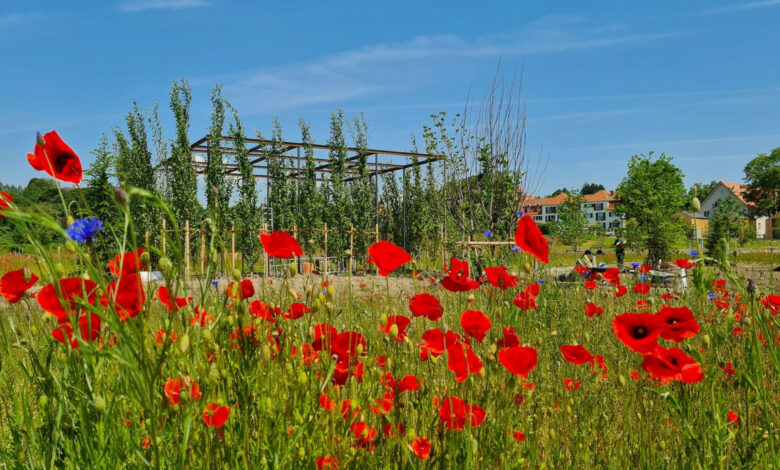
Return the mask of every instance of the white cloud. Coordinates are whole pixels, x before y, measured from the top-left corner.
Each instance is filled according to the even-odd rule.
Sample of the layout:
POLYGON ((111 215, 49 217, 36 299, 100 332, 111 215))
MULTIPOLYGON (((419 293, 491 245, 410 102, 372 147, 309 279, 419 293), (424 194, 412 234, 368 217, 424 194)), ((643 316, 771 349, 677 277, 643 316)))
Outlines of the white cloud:
POLYGON ((780 0, 764 0, 766 1, 751 2, 749 3, 735 4, 723 7, 716 8, 704 11, 703 14, 721 14, 744 10, 748 10, 772 6, 780 6, 780 0))
POLYGON ((204 0, 127 0, 118 7, 119 11, 126 12, 138 12, 150 10, 180 10, 184 9, 209 6, 211 4, 204 0))
POLYGON ((437 67, 451 65, 455 59, 499 58, 503 56, 521 56, 617 46, 675 37, 688 33, 679 31, 647 34, 629 32, 623 25, 610 25, 594 28, 583 19, 570 17, 546 17, 528 24, 516 33, 468 40, 453 34, 414 37, 404 42, 379 44, 325 56, 307 62, 293 63, 257 71, 239 72, 226 77, 203 77, 192 82, 199 83, 224 81, 224 95, 239 105, 243 112, 251 114, 324 103, 339 103, 373 94, 408 91, 427 83, 442 79, 437 67))

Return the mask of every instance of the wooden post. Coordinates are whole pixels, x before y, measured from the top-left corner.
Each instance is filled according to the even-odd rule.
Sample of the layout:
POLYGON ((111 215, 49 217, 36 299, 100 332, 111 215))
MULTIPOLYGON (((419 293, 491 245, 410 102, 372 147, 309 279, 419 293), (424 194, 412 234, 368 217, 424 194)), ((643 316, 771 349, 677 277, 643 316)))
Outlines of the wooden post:
POLYGON ((324 225, 324 259, 325 257, 324 264, 324 271, 326 275, 328 271, 328 226, 326 222, 324 225))
POLYGON ((353 261, 354 239, 354 228, 351 224, 350 228, 349 237, 350 235, 349 244, 349 248, 350 252, 349 257, 349 272, 351 276, 353 272, 353 261))
MULTIPOLYGON (((263 265, 264 277, 267 279, 269 276, 269 260, 267 252, 263 250, 264 253, 263 258, 263 265)), ((263 233, 267 233, 268 231, 267 226, 264 222, 263 233)))
POLYGON ((206 257, 205 238, 205 229, 203 226, 200 230, 200 272, 202 276, 205 274, 205 261, 206 257))
POLYGON ((235 271, 236 267, 235 268, 236 263, 235 254, 235 225, 233 221, 231 224, 231 265, 232 271, 235 271))
MULTIPOLYGON (((379 242, 380 240, 380 236, 378 227, 378 223, 376 223, 375 226, 375 242, 379 242)), ((374 265, 375 273, 377 276, 379 273, 378 268, 374 265)))
POLYGON ((185 278, 189 281, 190 275, 190 225, 189 220, 185 220, 185 246, 184 250, 185 262, 185 278))
POLYGON ((161 245, 163 257, 164 256, 166 255, 166 238, 167 233, 166 226, 166 222, 165 218, 163 218, 162 223, 162 234, 161 241, 162 245, 161 245))

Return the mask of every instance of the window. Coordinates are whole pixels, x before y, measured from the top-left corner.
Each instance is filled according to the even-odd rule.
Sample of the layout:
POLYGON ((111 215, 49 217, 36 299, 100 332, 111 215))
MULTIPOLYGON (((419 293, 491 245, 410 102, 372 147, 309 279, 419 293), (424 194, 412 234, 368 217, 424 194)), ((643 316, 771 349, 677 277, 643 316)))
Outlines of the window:
POLYGON ((537 221, 541 221, 542 220, 542 216, 538 215, 534 216, 533 215, 533 220, 537 221))
POLYGON ((591 219, 593 218, 593 213, 588 213, 588 218, 592 218, 591 219))
POLYGON ((704 211, 703 215, 704 215, 705 218, 708 218, 710 213, 709 211, 704 211))
POLYGON ((556 216, 554 215, 548 215, 546 216, 545 217, 545 222, 552 222, 556 221, 556 216))
POLYGON ((599 221, 605 221, 606 219, 606 213, 604 212, 597 212, 596 215, 596 220, 599 221))
POLYGON ((545 207, 545 213, 548 214, 555 214, 556 212, 557 206, 551 206, 549 207, 545 207))
POLYGON ((593 203, 592 206, 593 210, 598 211, 602 211, 604 207, 604 204, 602 203, 593 203))

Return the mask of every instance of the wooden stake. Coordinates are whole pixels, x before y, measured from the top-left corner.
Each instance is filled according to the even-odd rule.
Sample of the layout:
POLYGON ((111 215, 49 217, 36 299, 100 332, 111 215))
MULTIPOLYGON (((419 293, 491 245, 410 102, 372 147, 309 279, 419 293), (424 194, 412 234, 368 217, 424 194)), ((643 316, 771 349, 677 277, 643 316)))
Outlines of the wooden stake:
POLYGON ((166 253, 166 242, 167 234, 166 225, 166 221, 163 217, 162 224, 162 235, 161 239, 162 243, 161 248, 162 246, 162 252, 165 257, 166 253))
MULTIPOLYGON (((379 242, 380 240, 380 236, 378 226, 378 224, 375 224, 375 242, 379 242)), ((374 264, 375 274, 376 275, 380 274, 379 273, 378 269, 374 264)))
MULTIPOLYGON (((264 277, 267 279, 269 276, 269 260, 267 252, 266 253, 264 249, 263 265, 264 277)), ((264 224, 263 231, 263 233, 268 233, 267 224, 264 224)))
POLYGON ((185 247, 184 251, 185 259, 185 278, 189 281, 190 275, 190 227, 189 220, 185 220, 185 247))
POLYGON ((324 271, 326 275, 328 271, 328 226, 326 222, 324 225, 324 258, 325 256, 324 265, 324 271))
POLYGON ((350 238, 349 243, 349 248, 350 252, 349 257, 349 270, 350 276, 353 272, 353 261, 354 239, 354 228, 351 224, 349 234, 350 238))
POLYGON ((205 229, 202 227, 200 230, 200 269, 201 276, 205 274, 205 259, 206 255, 205 240, 205 229))
POLYGON ((231 224, 231 265, 232 271, 235 271, 236 267, 235 243, 235 226, 234 222, 232 223, 231 224))

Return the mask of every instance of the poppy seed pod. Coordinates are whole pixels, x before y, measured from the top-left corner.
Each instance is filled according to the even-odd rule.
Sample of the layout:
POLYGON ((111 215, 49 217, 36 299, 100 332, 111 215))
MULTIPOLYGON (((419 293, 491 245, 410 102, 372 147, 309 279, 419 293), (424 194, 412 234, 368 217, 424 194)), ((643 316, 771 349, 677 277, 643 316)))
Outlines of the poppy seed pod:
POLYGON ((293 263, 288 266, 288 274, 291 278, 296 276, 298 272, 297 264, 293 263))
POLYGON ((333 301, 335 298, 335 288, 332 286, 328 286, 326 292, 326 299, 329 301, 333 301))
POLYGON ((701 206, 699 199, 696 197, 694 197, 691 202, 691 208, 694 212, 698 212, 700 210, 701 206))
POLYGON ((140 261, 142 266, 149 266, 150 262, 150 256, 149 252, 145 251, 141 254, 140 259, 140 261))
POLYGON ((94 400, 94 405, 97 411, 102 412, 106 409, 106 403, 105 399, 101 396, 96 396, 94 400))
POLYGON ((186 354, 189 349, 190 341, 189 334, 184 334, 180 340, 179 343, 179 350, 182 354, 186 354))
POLYGON ((170 272, 173 266, 171 261, 170 259, 166 257, 162 257, 159 262, 159 266, 163 274, 171 273, 170 272))
POLYGON ((122 207, 127 207, 129 200, 127 193, 120 187, 116 187, 114 191, 114 198, 118 205, 122 207))
POLYGON ((239 282, 242 280, 241 271, 238 269, 234 269, 232 272, 232 277, 234 281, 239 282))

